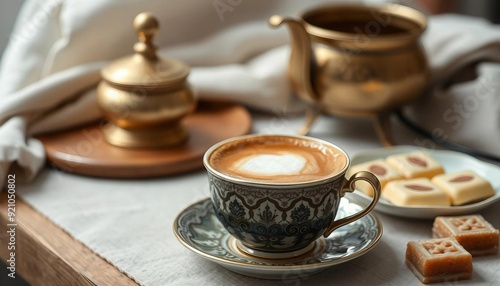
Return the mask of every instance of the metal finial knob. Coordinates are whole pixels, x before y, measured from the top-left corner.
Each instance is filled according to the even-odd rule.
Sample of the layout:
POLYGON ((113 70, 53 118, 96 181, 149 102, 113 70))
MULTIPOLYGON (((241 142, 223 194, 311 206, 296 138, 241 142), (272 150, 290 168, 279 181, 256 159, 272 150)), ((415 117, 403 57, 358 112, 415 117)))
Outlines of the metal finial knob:
POLYGON ((156 17, 152 13, 148 12, 143 12, 136 16, 134 20, 134 27, 138 35, 140 42, 137 42, 134 46, 134 50, 138 53, 150 59, 157 59, 156 52, 156 48, 153 43, 152 40, 159 28, 159 23, 156 17))

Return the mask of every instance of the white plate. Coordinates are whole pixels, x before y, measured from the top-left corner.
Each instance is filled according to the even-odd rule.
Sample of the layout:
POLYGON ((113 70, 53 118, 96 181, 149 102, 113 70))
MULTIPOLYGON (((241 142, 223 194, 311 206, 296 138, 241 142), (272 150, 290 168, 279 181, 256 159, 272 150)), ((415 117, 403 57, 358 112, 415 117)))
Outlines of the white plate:
MULTIPOLYGON (((372 150, 358 153, 351 158, 351 165, 355 165, 361 163, 377 159, 382 159, 390 155, 397 154, 406 153, 419 150, 424 150, 443 165, 446 173, 468 169, 474 171, 490 182, 495 191, 495 195, 485 200, 476 203, 459 206, 442 207, 434 206, 397 206, 382 198, 379 201, 374 210, 392 215, 416 218, 432 218, 442 215, 462 215, 475 213, 484 208, 500 200, 500 168, 494 165, 479 160, 464 154, 452 151, 433 150, 411 146, 398 146, 372 150)), ((362 205, 366 205, 371 201, 371 197, 356 189, 356 191, 349 195, 349 199, 362 205)))

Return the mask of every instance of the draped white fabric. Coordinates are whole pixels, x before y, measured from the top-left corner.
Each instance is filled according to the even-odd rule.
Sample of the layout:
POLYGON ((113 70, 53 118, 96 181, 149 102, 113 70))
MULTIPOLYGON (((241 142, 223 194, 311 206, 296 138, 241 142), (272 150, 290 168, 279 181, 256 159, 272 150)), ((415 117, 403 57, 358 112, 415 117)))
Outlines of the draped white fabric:
POLYGON ((430 91, 418 102, 406 109, 406 113, 415 122, 433 135, 436 141, 445 140, 451 140, 481 151, 500 156, 500 25, 493 25, 484 19, 455 15, 444 15, 431 18, 429 31, 424 35, 423 40, 431 66, 431 76, 430 91), (452 80, 458 76, 473 72, 477 77, 470 77, 463 81, 457 82, 452 80))
MULTIPOLYGON (((95 102, 95 86, 99 79, 99 70, 111 60, 130 54, 136 38, 132 25, 133 18, 141 11, 151 11, 159 18, 161 27, 155 41, 162 54, 181 59, 192 67, 189 81, 199 92, 199 97, 207 99, 228 99, 265 111, 298 111, 302 107, 293 96, 286 78, 288 52, 286 28, 270 29, 266 21, 272 14, 296 15, 305 8, 332 1, 322 0, 309 1, 289 0, 285 1, 197 0, 172 1, 152 0, 137 1, 133 0, 83 1, 69 0, 27 0, 19 15, 8 46, 3 55, 0 71, 0 182, 3 186, 4 175, 12 165, 25 170, 29 180, 42 167, 45 158, 42 144, 31 135, 67 128, 97 119, 101 116, 95 102)), ((487 151, 500 153, 499 98, 498 67, 500 31, 497 27, 479 19, 450 15, 431 18, 423 43, 428 53, 432 69, 432 93, 406 112, 429 130, 437 130, 452 139, 487 151), (479 77, 472 81, 443 88, 448 79, 469 64, 479 60, 488 61, 478 66, 479 77)))

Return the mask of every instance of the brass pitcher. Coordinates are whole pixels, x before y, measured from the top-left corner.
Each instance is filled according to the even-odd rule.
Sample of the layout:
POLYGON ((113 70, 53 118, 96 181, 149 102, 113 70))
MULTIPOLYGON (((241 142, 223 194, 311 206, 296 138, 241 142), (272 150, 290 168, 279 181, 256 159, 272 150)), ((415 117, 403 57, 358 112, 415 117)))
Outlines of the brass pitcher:
POLYGON ((311 105, 312 112, 308 113, 307 122, 300 132, 306 135, 319 112, 342 116, 369 116, 374 118, 375 127, 380 140, 386 145, 393 145, 392 140, 389 134, 389 115, 397 108, 416 99, 422 94, 428 79, 428 65, 425 53, 420 43, 420 37, 426 28, 426 16, 410 7, 394 4, 371 6, 359 4, 353 5, 346 4, 321 7, 310 10, 301 15, 299 20, 275 15, 268 20, 272 27, 277 27, 284 23, 288 25, 291 37, 291 54, 289 68, 289 76, 293 89, 300 98, 311 105))

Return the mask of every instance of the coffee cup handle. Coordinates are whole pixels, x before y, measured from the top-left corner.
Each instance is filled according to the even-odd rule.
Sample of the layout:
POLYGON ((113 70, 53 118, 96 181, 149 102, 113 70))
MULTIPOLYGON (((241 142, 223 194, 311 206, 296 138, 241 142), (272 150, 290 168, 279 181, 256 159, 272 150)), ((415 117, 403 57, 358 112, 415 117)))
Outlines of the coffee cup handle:
POLYGON ((344 196, 346 192, 352 192, 356 189, 354 183, 359 180, 363 180, 368 182, 372 186, 373 190, 373 199, 369 205, 363 210, 359 212, 341 219, 333 221, 330 226, 326 229, 324 233, 324 237, 328 237, 334 230, 340 227, 359 219, 367 214, 374 208, 378 201, 381 193, 381 186, 379 181, 377 177, 371 173, 366 171, 360 171, 351 176, 349 180, 345 179, 345 177, 340 192, 340 197, 344 196))

